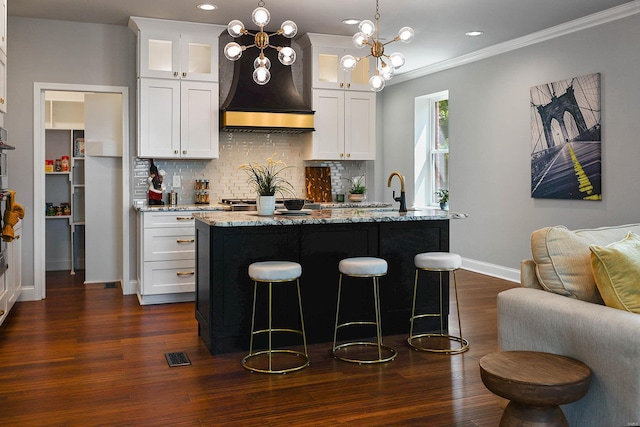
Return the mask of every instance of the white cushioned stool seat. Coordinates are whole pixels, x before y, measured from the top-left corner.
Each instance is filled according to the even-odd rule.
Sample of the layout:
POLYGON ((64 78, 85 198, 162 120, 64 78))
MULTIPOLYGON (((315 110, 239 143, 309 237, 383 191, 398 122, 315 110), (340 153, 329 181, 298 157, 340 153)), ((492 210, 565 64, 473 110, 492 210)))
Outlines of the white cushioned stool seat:
POLYGON ((249 353, 242 360, 242 366, 251 371, 274 374, 283 374, 305 368, 310 364, 307 345, 302 306, 302 300, 299 279, 302 274, 302 268, 299 263, 287 261, 260 261, 249 264, 248 275, 253 281, 253 304, 251 322, 251 333, 249 347, 249 353), (274 325, 273 312, 273 286, 285 287, 287 282, 293 282, 296 286, 299 317, 299 328, 282 325, 274 325), (257 326, 256 315, 256 309, 259 286, 268 288, 267 319, 266 327, 257 326), (274 333, 279 335, 294 334, 301 336, 303 347, 302 351, 292 348, 282 348, 273 341, 272 337, 274 333), (260 350, 254 348, 254 336, 267 335, 267 348, 260 350))
POLYGON ((414 263, 416 268, 434 270, 452 270, 459 269, 462 265, 462 260, 460 255, 454 253, 440 252, 429 252, 417 254, 414 258, 414 263))
POLYGON ((410 321, 410 330, 407 342, 413 349, 430 352, 450 354, 457 354, 467 351, 469 347, 468 341, 462 337, 462 333, 456 277, 456 270, 462 267, 462 258, 459 254, 444 252, 426 252, 415 255, 414 262, 416 268, 415 275, 412 309, 410 321), (439 292, 439 312, 417 312, 416 308, 418 296, 418 279, 421 271, 428 276, 429 272, 436 272, 439 276, 438 288, 439 292), (443 275, 449 275, 450 271, 453 276, 453 289, 455 293, 455 299, 458 322, 458 336, 449 333, 448 312, 444 305, 448 300, 443 300, 443 286, 448 288, 448 283, 443 282, 443 275), (433 324, 429 327, 424 323, 419 328, 428 332, 418 332, 415 324, 418 319, 437 318, 439 322, 439 332, 432 332, 433 324))
POLYGON ((271 282, 286 281, 291 281, 301 276, 302 272, 302 269, 301 265, 295 262, 283 261, 264 261, 252 263, 249 267, 248 272, 249 277, 255 281, 271 282))
MULTIPOLYGON (((340 273, 338 287, 338 293, 332 353, 333 357, 343 361, 362 364, 381 363, 393 360, 397 355, 396 350, 382 343, 382 330, 381 326, 379 284, 380 277, 386 275, 388 267, 386 260, 375 257, 353 257, 340 260, 338 268, 340 273), (373 291, 373 300, 375 320, 362 319, 340 320, 343 276, 351 277, 351 282, 357 282, 366 279, 371 280, 373 291), (363 325, 374 326, 376 331, 376 339, 354 339, 338 344, 338 333, 340 329, 353 327, 361 329, 363 325), (371 351, 371 347, 378 351, 371 351)), ((358 304, 362 305, 362 299, 358 297, 358 304)))
POLYGON ((386 260, 374 257, 355 257, 341 260, 339 263, 339 269, 340 273, 352 276, 363 276, 368 277, 378 275, 386 275, 388 266, 386 260))

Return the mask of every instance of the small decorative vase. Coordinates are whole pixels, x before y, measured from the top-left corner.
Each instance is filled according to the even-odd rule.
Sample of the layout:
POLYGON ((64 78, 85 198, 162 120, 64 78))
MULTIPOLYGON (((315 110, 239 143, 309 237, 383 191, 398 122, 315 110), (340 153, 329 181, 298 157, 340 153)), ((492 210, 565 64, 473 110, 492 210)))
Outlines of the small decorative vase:
POLYGON ((258 195, 256 199, 257 210, 257 214, 261 216, 270 216, 274 214, 275 208, 275 201, 276 199, 275 195, 269 196, 264 196, 258 195))
POLYGON ((440 204, 440 209, 443 210, 448 211, 448 204, 447 202, 443 202, 441 203, 440 204))
POLYGON ((358 194, 350 193, 349 196, 349 200, 353 202, 362 202, 364 199, 364 194, 358 194))

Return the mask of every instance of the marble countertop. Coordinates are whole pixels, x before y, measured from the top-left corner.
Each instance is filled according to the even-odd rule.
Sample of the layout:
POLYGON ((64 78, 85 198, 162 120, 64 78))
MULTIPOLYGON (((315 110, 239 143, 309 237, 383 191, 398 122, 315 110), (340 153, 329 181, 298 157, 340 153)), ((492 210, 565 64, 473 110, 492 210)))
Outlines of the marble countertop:
MULTIPOLYGON (((229 211, 230 209, 229 205, 213 203, 215 204, 198 204, 176 205, 172 206, 168 205, 134 205, 134 209, 139 212, 178 211, 229 211)), ((393 206, 389 203, 377 202, 361 202, 357 203, 347 202, 342 203, 314 203, 311 205, 320 209, 358 209, 381 208, 390 208, 393 206)))
POLYGON ((179 205, 169 206, 171 205, 148 205, 134 205, 134 209, 139 212, 160 212, 167 211, 165 212, 182 211, 223 211, 228 210, 228 206, 219 204, 201 204, 179 205))
POLYGON ((275 215, 267 216, 258 216, 255 211, 228 212, 228 211, 198 212, 194 214, 195 219, 204 222, 211 226, 222 227, 263 226, 286 225, 356 223, 418 221, 433 220, 445 220, 457 218, 465 218, 467 215, 434 209, 411 210, 405 213, 398 212, 397 208, 386 207, 382 208, 349 208, 310 210, 304 210, 295 215, 283 210, 276 211, 275 215))

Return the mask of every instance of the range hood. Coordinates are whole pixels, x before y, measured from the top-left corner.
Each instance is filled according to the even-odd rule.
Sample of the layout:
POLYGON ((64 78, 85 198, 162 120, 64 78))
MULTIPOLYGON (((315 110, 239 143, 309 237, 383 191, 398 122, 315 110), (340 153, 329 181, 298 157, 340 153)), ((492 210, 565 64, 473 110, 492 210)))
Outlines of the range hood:
MULTIPOLYGON (((259 49, 253 47, 244 51, 242 57, 234 63, 233 79, 228 96, 220 109, 220 116, 221 129, 225 131, 236 132, 300 133, 314 131, 314 113, 304 102, 295 86, 290 66, 283 65, 278 61, 276 49, 270 48, 265 49, 264 53, 271 62, 271 79, 266 85, 259 85, 253 81, 254 61, 259 55, 259 49)), ((281 36, 270 36, 270 43, 275 46, 290 46, 290 40, 281 36)), ((246 46, 252 45, 254 41, 253 36, 243 36, 235 40, 240 44, 246 46)))

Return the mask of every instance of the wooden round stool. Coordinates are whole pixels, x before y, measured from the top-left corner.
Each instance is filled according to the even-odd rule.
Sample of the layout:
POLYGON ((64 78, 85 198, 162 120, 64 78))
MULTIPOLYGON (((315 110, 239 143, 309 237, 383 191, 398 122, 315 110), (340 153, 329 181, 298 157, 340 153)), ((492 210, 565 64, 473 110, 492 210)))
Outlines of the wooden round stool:
POLYGON ((480 371, 482 380, 486 387, 495 394, 510 400, 503 413, 499 427, 529 426, 533 427, 552 426, 565 426, 569 425, 559 405, 570 403, 578 400, 586 394, 590 384, 591 370, 583 363, 571 358, 555 354, 527 351, 508 351, 494 353, 484 356, 480 361, 480 371))

